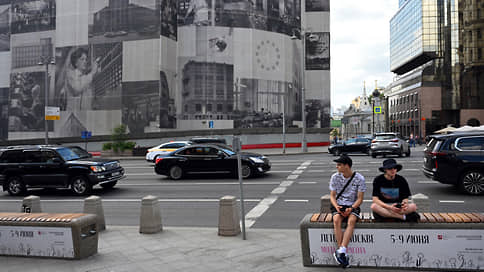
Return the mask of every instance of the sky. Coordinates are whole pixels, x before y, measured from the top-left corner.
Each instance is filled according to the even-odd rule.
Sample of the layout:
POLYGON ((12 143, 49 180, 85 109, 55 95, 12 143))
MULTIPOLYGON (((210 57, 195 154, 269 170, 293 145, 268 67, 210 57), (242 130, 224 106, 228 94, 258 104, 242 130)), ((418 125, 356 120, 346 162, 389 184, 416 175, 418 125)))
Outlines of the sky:
POLYGON ((330 21, 331 43, 330 51, 331 57, 331 106, 335 110, 343 106, 349 106, 351 100, 363 93, 363 82, 366 81, 367 95, 371 93, 375 87, 376 79, 379 87, 385 87, 392 82, 394 74, 390 72, 389 43, 390 38, 389 22, 398 9, 398 0, 337 0, 331 2, 330 21))

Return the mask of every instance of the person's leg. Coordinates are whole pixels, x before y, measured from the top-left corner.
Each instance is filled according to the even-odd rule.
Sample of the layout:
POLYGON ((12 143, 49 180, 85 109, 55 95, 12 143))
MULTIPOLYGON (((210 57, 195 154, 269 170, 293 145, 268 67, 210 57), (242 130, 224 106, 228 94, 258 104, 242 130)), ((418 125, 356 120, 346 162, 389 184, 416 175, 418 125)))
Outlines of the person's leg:
POLYGON ((338 214, 334 214, 333 217, 334 234, 337 242, 338 247, 340 247, 342 243, 343 239, 343 233, 341 228, 342 220, 343 222, 343 218, 342 216, 338 214))
POLYGON ((358 218, 353 214, 350 214, 350 215, 347 222, 347 226, 344 233, 342 242, 341 246, 346 248, 348 245, 351 238, 353 234, 354 229, 358 218))
POLYGON ((377 204, 373 203, 371 206, 371 210, 375 213, 383 217, 389 218, 404 219, 404 216, 401 214, 396 213, 381 206, 377 204))

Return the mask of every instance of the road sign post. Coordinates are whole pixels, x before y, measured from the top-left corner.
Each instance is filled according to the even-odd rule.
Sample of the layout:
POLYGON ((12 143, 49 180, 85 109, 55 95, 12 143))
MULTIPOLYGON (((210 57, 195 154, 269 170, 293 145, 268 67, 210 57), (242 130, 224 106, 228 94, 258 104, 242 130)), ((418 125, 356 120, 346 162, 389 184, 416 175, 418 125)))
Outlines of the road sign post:
POLYGON ((234 135, 232 146, 234 150, 237 154, 237 159, 238 175, 240 191, 240 196, 241 216, 242 230, 243 240, 246 240, 245 219, 244 198, 243 191, 242 170, 241 159, 240 155, 241 147, 241 142, 239 137, 235 136, 234 135))

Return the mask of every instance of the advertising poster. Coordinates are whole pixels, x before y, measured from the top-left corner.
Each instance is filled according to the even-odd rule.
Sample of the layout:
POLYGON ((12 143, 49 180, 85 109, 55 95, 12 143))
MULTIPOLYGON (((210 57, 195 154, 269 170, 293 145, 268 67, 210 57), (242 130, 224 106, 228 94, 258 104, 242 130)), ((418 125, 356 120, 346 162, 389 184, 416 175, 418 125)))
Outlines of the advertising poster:
POLYGON ((317 12, 330 11, 330 1, 328 0, 307 0, 305 1, 306 11, 309 12, 317 12))
POLYGON ((330 37, 329 32, 318 32, 316 33, 306 33, 306 70, 330 70, 330 37))
POLYGON ((0 226, 0 255, 7 255, 32 256, 61 257, 74 258, 74 250, 73 246, 72 233, 70 228, 46 227, 11 226, 0 226))
MULTIPOLYGON (((415 268, 482 270, 484 266, 484 230, 476 230, 434 229, 430 230, 410 229, 356 229, 347 249, 351 266, 388 267, 415 268)), ((336 241, 332 229, 308 229, 310 255, 312 264, 337 265, 332 255, 336 248, 336 241)))
POLYGON ((16 1, 13 1, 11 8, 11 28, 12 34, 43 31, 46 31, 55 29, 56 23, 56 9, 55 0, 36 0, 32 1, 26 0, 20 0, 16 1))
POLYGON ((10 5, 6 3, 4 5, 0 0, 0 51, 9 51, 10 49, 10 5))

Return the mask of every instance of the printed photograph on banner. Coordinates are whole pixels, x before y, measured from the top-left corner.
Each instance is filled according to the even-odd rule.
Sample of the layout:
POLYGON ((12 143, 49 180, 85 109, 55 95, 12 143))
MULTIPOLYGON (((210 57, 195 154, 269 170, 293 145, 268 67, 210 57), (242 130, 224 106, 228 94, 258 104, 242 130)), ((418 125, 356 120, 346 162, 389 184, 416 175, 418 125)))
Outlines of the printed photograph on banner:
POLYGON ((3 51, 9 51, 10 49, 10 9, 11 5, 8 3, 4 4, 0 2, 0 52, 3 51))
POLYGON ((160 117, 160 90, 159 81, 143 81, 141 82, 124 82, 122 89, 122 121, 127 127, 130 135, 142 135, 149 132, 155 132, 159 131, 160 117))
POLYGON ((61 108, 61 115, 67 116, 63 125, 62 133, 66 136, 75 136, 80 135, 81 131, 87 130, 87 112, 94 110, 121 110, 121 87, 122 65, 122 43, 112 43, 110 44, 101 44, 70 47, 56 48, 56 74, 54 102, 61 108))
POLYGON ((221 63, 194 61, 196 60, 190 60, 183 65, 181 73, 182 76, 180 89, 181 91, 181 114, 180 119, 185 120, 200 120, 204 119, 219 120, 230 120, 233 113, 234 107, 234 96, 233 65, 221 63))
POLYGON ((0 88, 0 139, 3 140, 7 140, 8 136, 8 118, 9 98, 9 88, 0 88))
MULTIPOLYGON (((8 114, 8 130, 14 132, 21 132, 40 131, 44 130, 45 82, 45 72, 19 72, 17 73, 12 73, 10 86, 8 114)), ((2 108, 2 115, 3 113, 3 106, 2 108)))
POLYGON ((160 13, 161 31, 161 35, 176 41, 177 39, 177 0, 160 0, 160 9, 159 7, 160 13))
POLYGON ((317 12, 330 11, 330 0, 306 0, 305 3, 306 11, 309 12, 317 12))
POLYGON ((56 25, 56 5, 55 0, 18 0, 12 1, 11 10, 11 30, 12 34, 43 31, 54 30, 56 25))
POLYGON ((214 7, 211 6, 213 1, 209 0, 178 0, 178 11, 177 24, 180 26, 188 25, 205 26, 212 25, 212 18, 214 11, 214 7))
POLYGON ((320 128, 329 127, 330 119, 330 102, 328 101, 316 99, 306 99, 305 104, 306 120, 306 124, 308 128, 320 128))
POLYGON ((301 114, 301 104, 298 99, 298 92, 299 88, 296 84, 279 81, 255 79, 243 79, 236 78, 234 85, 234 101, 235 107, 233 113, 234 123, 234 127, 239 128, 277 127, 282 127, 283 121, 283 114, 287 126, 293 125, 293 120, 300 120, 301 114))
POLYGON ((160 32, 160 5, 154 0, 89 0, 89 43, 109 43, 121 41, 148 39, 159 38, 160 32))
POLYGON ((330 32, 313 32, 311 33, 306 33, 306 70, 330 70, 330 32))
POLYGON ((170 80, 171 74, 160 71, 160 80, 159 87, 160 85, 159 102, 160 106, 159 119, 159 128, 176 128, 176 113, 174 93, 175 93, 174 86, 174 80, 170 80))

